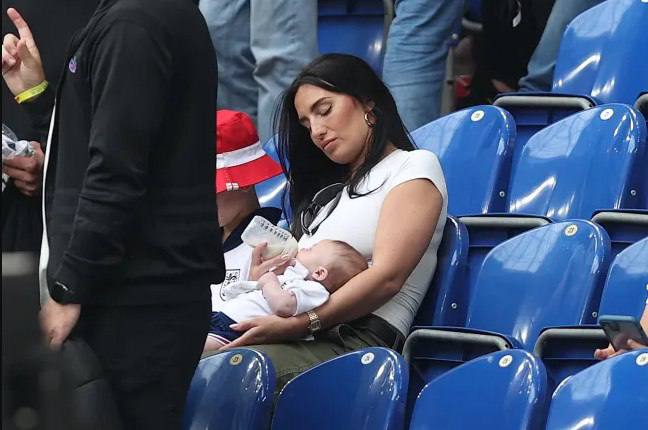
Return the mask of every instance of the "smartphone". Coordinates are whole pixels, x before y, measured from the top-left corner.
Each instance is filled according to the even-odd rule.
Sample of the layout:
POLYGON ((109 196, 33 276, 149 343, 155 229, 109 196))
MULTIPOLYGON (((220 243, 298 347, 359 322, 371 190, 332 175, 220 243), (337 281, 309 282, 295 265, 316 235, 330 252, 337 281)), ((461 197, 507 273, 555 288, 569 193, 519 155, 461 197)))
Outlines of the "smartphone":
POLYGON ((599 317, 599 325, 602 327, 615 350, 626 349, 628 339, 632 339, 644 345, 648 346, 648 337, 637 319, 631 316, 613 315, 603 315, 599 317))

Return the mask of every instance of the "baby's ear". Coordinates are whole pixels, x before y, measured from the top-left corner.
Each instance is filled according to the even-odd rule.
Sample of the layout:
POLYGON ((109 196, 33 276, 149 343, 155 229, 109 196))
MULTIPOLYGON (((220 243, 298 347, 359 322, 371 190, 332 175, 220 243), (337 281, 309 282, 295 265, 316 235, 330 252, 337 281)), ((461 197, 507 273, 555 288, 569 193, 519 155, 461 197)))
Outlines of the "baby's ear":
POLYGON ((323 281, 327 278, 328 274, 328 272, 326 268, 322 266, 319 266, 312 274, 312 278, 317 281, 319 282, 323 281))

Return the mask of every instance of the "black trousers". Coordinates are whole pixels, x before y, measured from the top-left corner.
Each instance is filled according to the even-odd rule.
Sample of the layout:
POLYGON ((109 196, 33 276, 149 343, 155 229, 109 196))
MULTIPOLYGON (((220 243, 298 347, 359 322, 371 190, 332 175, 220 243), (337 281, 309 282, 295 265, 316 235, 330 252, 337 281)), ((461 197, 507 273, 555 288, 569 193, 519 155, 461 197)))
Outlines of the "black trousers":
POLYGON ((82 306, 82 314, 75 334, 85 340, 98 357, 114 395, 124 429, 148 430, 180 429, 187 391, 203 348, 211 317, 211 303, 206 301, 188 303, 140 306, 82 306))

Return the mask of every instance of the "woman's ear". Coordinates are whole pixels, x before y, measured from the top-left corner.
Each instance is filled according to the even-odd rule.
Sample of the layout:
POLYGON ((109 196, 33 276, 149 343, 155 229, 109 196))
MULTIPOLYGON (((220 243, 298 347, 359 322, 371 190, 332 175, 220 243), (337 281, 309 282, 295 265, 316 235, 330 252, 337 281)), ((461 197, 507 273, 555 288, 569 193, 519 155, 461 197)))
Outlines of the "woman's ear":
POLYGON ((328 274, 328 270, 324 267, 323 266, 319 266, 311 275, 313 279, 319 282, 323 281, 327 278, 328 274))
POLYGON ((375 102, 372 100, 368 100, 367 102, 363 103, 364 109, 364 110, 366 113, 370 113, 374 108, 375 106, 375 102))

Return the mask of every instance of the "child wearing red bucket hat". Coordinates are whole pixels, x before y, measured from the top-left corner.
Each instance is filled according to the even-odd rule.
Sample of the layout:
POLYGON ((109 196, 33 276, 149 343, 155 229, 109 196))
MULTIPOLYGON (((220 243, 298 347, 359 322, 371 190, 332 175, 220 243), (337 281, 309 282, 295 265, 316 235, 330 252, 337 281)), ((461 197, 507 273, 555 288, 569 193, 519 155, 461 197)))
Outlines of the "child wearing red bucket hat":
POLYGON ((259 140, 256 130, 250 117, 246 113, 230 110, 217 110, 216 115, 216 186, 219 224, 221 228, 226 271, 225 278, 222 284, 211 285, 212 295, 213 311, 217 311, 222 303, 222 288, 235 282, 248 280, 252 249, 242 242, 241 235, 254 216, 261 216, 276 224, 281 216, 281 210, 273 207, 261 208, 257 196, 254 185, 282 173, 281 166, 266 154, 259 140))

